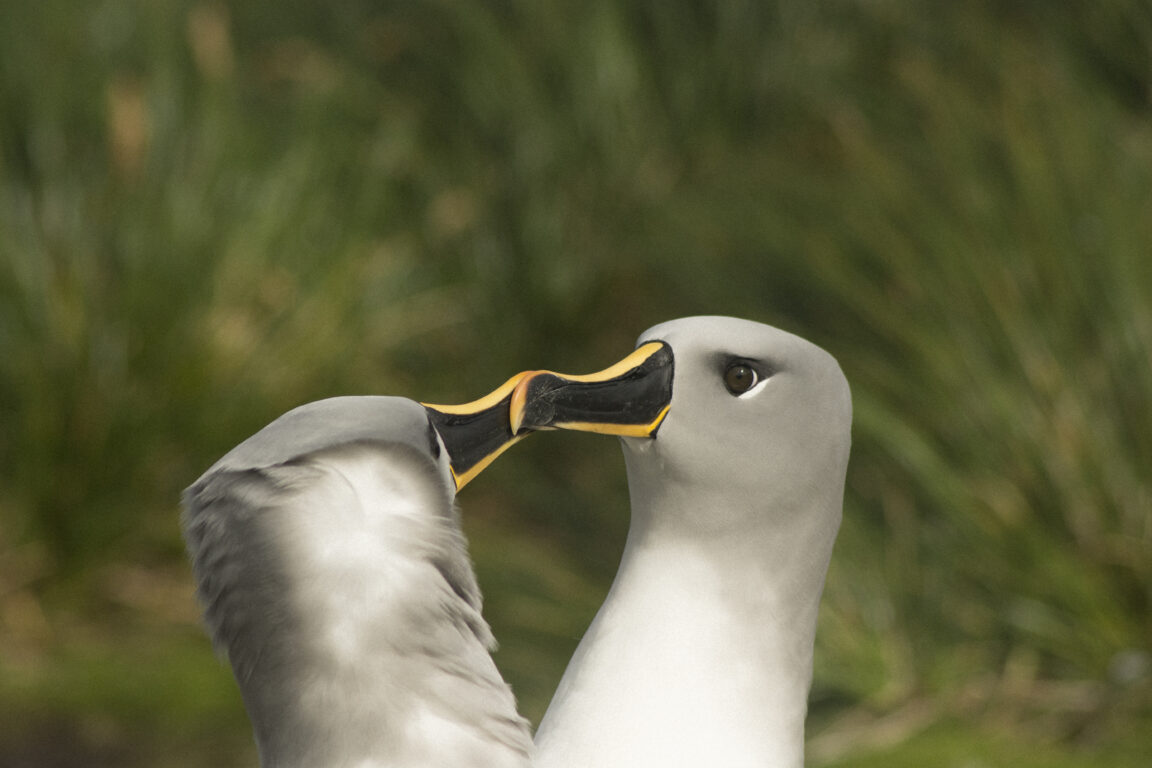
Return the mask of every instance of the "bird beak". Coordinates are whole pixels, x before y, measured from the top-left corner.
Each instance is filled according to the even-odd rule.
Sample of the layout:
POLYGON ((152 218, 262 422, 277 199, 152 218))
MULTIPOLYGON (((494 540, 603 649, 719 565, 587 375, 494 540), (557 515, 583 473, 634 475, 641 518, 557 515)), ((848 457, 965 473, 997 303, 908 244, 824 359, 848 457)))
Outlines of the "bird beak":
POLYGON ((540 429, 565 429, 615 435, 648 438, 654 437, 670 407, 673 375, 673 356, 671 348, 665 342, 653 341, 644 344, 618 363, 597 373, 586 375, 566 375, 543 370, 522 373, 512 390, 509 406, 510 429, 516 437, 540 429))
POLYGON ((524 372, 514 376, 494 391, 479 399, 462 405, 444 405, 421 403, 428 412, 431 424, 443 441, 448 452, 453 479, 458 492, 503 452, 529 433, 517 435, 511 427, 509 406, 514 389, 529 372, 524 372))
POLYGON ((598 373, 587 375, 567 375, 546 371, 529 371, 518 374, 484 397, 463 405, 444 405, 423 403, 433 427, 445 443, 457 492, 507 449, 535 430, 566 429, 636 437, 653 437, 668 411, 671 396, 673 359, 670 347, 662 342, 648 342, 618 363, 598 373))

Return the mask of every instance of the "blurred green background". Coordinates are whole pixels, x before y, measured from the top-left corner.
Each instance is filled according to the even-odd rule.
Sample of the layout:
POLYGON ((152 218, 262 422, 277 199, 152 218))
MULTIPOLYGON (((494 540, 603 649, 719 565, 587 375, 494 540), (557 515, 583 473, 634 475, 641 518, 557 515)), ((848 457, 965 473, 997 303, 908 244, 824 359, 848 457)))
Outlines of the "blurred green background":
MULTIPOLYGON (((718 0, 380 0, 189 2, 181 0, 0 0, 0 766, 255 766, 255 752, 233 682, 201 631, 177 524, 179 492, 226 450, 280 413, 305 401, 343 393, 401 394, 441 403, 473 399, 523 368, 592 371, 618 359, 649 324, 693 313, 735 314, 778 325, 810 338, 836 354, 853 385, 856 414, 845 521, 824 598, 809 728, 811 766, 1152 766, 1152 4, 1144 0, 1053 3, 1042 0, 718 0)), ((533 721, 542 713, 565 662, 611 581, 628 522, 619 451, 593 435, 538 436, 501 459, 460 497, 503 669, 533 721)))

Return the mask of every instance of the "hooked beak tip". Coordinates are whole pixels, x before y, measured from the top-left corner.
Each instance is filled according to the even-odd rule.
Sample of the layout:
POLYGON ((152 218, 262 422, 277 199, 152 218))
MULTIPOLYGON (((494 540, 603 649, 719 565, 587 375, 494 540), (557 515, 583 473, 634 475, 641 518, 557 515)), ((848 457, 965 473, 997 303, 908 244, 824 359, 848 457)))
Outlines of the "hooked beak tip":
POLYGON ((511 394, 509 405, 509 422, 512 435, 518 435, 524 420, 525 411, 527 403, 528 384, 536 372, 524 372, 511 394))

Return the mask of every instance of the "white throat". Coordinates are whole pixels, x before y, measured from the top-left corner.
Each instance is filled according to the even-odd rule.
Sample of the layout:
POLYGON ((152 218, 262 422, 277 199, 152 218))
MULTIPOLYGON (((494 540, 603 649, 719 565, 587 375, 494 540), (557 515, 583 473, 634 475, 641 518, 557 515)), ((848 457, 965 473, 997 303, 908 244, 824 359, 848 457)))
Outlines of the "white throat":
POLYGON ((763 526, 687 530, 683 520, 706 513, 715 500, 691 487, 644 474, 629 455, 629 479, 634 517, 621 565, 608 597, 578 648, 538 732, 536 766, 543 768, 657 767, 719 765, 729 768, 798 768, 803 765, 804 723, 812 670, 813 643, 819 599, 840 515, 842 485, 804 501, 813 509, 760 509, 763 526))

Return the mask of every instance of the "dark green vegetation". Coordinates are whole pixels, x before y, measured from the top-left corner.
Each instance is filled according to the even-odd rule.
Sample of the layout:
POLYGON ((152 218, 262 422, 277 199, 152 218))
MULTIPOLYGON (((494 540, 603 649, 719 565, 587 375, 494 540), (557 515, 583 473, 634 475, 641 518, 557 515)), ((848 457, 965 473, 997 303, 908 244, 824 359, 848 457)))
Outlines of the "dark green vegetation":
MULTIPOLYGON (((439 402, 471 400, 525 367, 589 372, 619 358, 647 325, 687 313, 734 313, 782 326, 821 343, 839 358, 855 390, 856 424, 846 517, 824 602, 810 730, 814 766, 1148 766, 1152 749, 1152 6, 1145 0, 1081 3, 899 0, 807 2, 535 2, 180 2, 176 0, 0 0, 0 765, 253 766, 248 730, 228 671, 216 662, 200 629, 176 522, 178 492, 230 446, 296 403, 340 393, 394 393, 439 402)), ((510 452, 461 496, 502 664, 529 715, 536 719, 614 570, 627 522, 622 465, 615 446, 593 435, 540 435, 510 452)))

